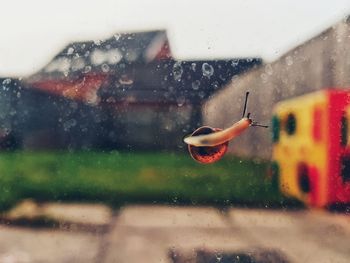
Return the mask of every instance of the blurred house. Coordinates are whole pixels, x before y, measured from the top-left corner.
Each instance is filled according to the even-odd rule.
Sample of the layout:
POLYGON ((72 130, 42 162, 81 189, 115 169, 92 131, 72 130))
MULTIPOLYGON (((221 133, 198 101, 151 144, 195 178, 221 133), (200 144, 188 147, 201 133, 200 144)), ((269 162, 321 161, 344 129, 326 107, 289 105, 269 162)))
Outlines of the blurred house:
POLYGON ((16 105, 17 99, 16 101, 18 91, 17 86, 19 82, 17 79, 5 78, 0 78, 0 149, 9 148, 17 148, 15 136, 13 132, 13 127, 15 122, 16 114, 16 105))
POLYGON ((173 58, 167 36, 165 31, 150 31, 137 33, 115 34, 111 38, 101 41, 76 42, 69 45, 56 55, 50 63, 37 73, 23 80, 10 92, 16 120, 12 130, 20 144, 26 148, 82 148, 123 149, 127 148, 142 149, 173 149, 182 146, 182 137, 201 124, 201 103, 230 81, 232 77, 260 64, 261 60, 256 58, 206 61, 178 61, 173 58))
POLYGON ((98 120, 103 120, 101 111, 97 108, 60 96, 52 95, 48 93, 37 90, 29 89, 18 79, 5 78, 0 80, 0 149, 16 149, 20 148, 33 149, 48 149, 68 148, 75 149, 79 148, 98 147, 103 141, 103 128, 98 120), (79 125, 76 125, 77 121, 79 119, 79 125))

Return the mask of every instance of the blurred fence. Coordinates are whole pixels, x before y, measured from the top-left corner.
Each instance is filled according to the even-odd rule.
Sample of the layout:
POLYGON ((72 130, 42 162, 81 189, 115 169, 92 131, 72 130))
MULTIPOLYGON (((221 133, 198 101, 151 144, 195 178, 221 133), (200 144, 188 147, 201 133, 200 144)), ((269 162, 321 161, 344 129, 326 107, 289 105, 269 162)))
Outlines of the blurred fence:
MULTIPOLYGON (((292 50, 273 63, 265 65, 234 78, 227 87, 218 92, 203 105, 203 124, 218 127, 226 127, 241 118, 244 96, 246 91, 250 91, 251 95, 248 104, 248 111, 252 113, 252 118, 262 123, 269 123, 271 118, 273 106, 278 101, 324 88, 345 88, 350 86, 350 44, 349 40, 350 32, 350 19, 339 23, 325 31, 316 37, 292 50)), ((267 158, 271 156, 271 132, 257 128, 253 128, 231 144, 229 150, 232 153, 240 155, 267 158)))

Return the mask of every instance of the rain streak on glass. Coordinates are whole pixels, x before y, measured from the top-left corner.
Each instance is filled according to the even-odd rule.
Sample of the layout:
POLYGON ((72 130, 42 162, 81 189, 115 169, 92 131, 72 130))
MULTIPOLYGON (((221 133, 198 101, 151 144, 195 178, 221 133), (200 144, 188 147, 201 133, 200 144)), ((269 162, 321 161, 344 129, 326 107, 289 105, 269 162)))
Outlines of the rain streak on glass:
POLYGON ((214 72, 214 68, 209 64, 207 63, 203 63, 202 68, 202 70, 203 76, 207 77, 211 77, 212 76, 214 72))
POLYGON ((182 75, 183 73, 183 69, 180 62, 176 62, 173 66, 173 73, 174 79, 178 81, 181 80, 182 75))

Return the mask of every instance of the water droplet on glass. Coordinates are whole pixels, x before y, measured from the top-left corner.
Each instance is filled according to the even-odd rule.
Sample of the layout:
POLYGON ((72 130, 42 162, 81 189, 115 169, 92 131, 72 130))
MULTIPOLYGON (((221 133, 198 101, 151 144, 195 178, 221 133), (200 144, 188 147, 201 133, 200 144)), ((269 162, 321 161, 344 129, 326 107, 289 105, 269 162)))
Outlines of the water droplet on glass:
POLYGON ((6 85, 11 83, 11 79, 10 78, 6 78, 8 79, 3 80, 2 84, 6 85))
POLYGON ((101 67, 103 72, 105 73, 109 72, 110 68, 108 64, 104 63, 101 65, 101 67))
POLYGON ((268 79, 268 75, 264 73, 263 72, 260 76, 263 82, 266 83, 268 79))
POLYGON ((265 67, 265 71, 268 75, 272 75, 273 74, 273 70, 271 64, 267 64, 265 67))
POLYGON ((85 66, 83 72, 83 73, 87 73, 91 71, 91 66, 85 66))
POLYGON ((83 58, 81 58, 77 57, 79 58, 75 58, 72 60, 71 67, 72 71, 82 70, 80 69, 84 68, 85 64, 85 62, 83 58))
POLYGON ((231 64, 234 68, 235 67, 238 65, 239 61, 235 59, 235 60, 232 61, 231 64))
POLYGON ((214 254, 216 255, 215 256, 217 260, 216 262, 221 262, 223 255, 222 257, 222 253, 218 252, 214 254))
POLYGON ((131 51, 128 51, 125 55, 126 60, 130 62, 136 61, 139 55, 138 54, 138 53, 133 50, 129 50, 131 51))
POLYGON ((133 83, 133 79, 128 76, 129 75, 123 74, 119 79, 119 83, 123 85, 132 85, 133 83))
POLYGON ((181 77, 183 73, 183 69, 180 62, 176 62, 173 66, 173 73, 174 79, 178 81, 181 80, 181 77))
POLYGON ((67 51, 67 55, 69 55, 73 54, 74 50, 74 48, 70 47, 69 47, 67 51))
POLYGON ((291 56, 287 56, 285 60, 287 65, 290 66, 293 64, 293 58, 291 56))
POLYGON ((63 123, 64 130, 66 131, 75 126, 77 123, 75 119, 71 119, 66 121, 63 123))
POLYGON ((181 97, 178 97, 176 101, 178 106, 180 107, 184 105, 185 101, 186 100, 184 96, 179 96, 181 97))
POLYGON ((101 40, 95 40, 93 41, 95 45, 99 46, 101 44, 101 40))
POLYGON ((202 68, 202 72, 205 77, 210 77, 212 76, 214 72, 214 68, 209 64, 207 63, 203 63, 202 68))
POLYGON ((212 86, 214 90, 218 89, 220 85, 219 84, 216 80, 215 82, 213 82, 211 86, 212 86))
POLYGON ((198 90, 200 88, 200 84, 201 84, 199 80, 195 80, 197 81, 192 82, 192 89, 194 90, 198 90))
POLYGON ((191 69, 194 71, 196 71, 196 63, 191 63, 191 69))
POLYGON ((164 97, 168 99, 170 96, 169 92, 165 92, 164 95, 164 97))
POLYGON ((117 101, 112 97, 108 97, 110 98, 107 98, 106 102, 109 103, 114 103, 117 101))

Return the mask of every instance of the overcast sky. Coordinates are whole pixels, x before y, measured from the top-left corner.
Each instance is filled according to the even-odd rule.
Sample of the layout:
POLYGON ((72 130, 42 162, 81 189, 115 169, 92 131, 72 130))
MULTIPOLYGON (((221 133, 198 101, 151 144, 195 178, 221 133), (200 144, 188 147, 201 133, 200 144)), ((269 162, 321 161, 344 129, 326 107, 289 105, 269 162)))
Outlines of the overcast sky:
POLYGON ((316 35, 328 27, 338 22, 350 13, 350 0, 229 0, 203 1, 175 0, 171 1, 163 0, 61 0, 57 1, 47 0, 0 0, 1 5, 0 26, 1 31, 0 52, 0 76, 22 76, 30 74, 38 70, 51 60, 51 58, 70 42, 83 40, 104 39, 117 32, 125 32, 152 29, 167 29, 173 54, 180 59, 194 59, 227 58, 250 56, 258 56, 268 61, 273 61, 290 49, 316 35))

